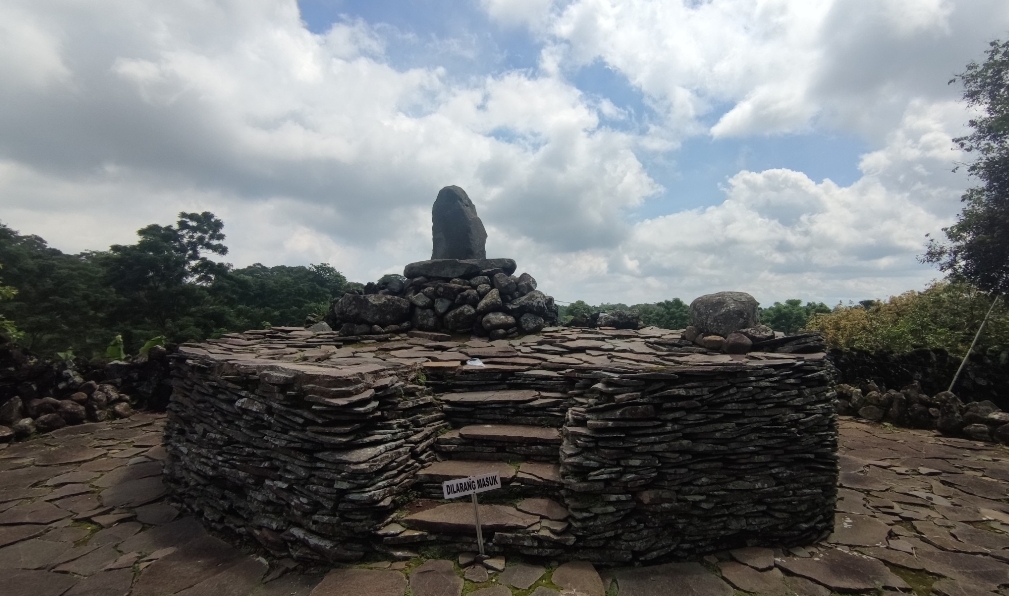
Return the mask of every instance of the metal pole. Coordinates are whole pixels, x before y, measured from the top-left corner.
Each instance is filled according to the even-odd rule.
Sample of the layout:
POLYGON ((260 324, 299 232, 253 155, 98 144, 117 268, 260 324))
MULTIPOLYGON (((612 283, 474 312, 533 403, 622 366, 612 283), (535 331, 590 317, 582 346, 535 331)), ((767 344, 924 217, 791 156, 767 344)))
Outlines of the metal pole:
POLYGON ((475 522, 479 551, 481 558, 485 557, 485 552, 478 506, 478 502, 477 493, 473 492, 471 496, 474 508, 475 522))
POLYGON ((1001 296, 997 295, 994 299, 974 338, 970 347, 964 357, 947 391, 952 392, 953 389, 961 373, 967 362, 969 357, 975 346, 985 326, 990 315, 1001 296))

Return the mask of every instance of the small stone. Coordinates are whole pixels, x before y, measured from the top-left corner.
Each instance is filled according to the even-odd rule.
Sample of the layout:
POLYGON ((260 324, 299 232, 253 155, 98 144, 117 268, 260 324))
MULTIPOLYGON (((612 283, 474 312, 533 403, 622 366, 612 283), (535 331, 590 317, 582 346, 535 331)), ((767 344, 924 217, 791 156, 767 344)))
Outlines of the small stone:
POLYGON ((122 419, 131 417, 133 414, 133 410, 128 402, 119 402, 113 406, 111 410, 113 414, 116 418, 122 419))
MULTIPOLYGON (((86 411, 84 406, 72 400, 61 400, 60 404, 59 413, 69 425, 76 425, 85 422, 86 418, 86 411)), ((80 395, 84 395, 82 392, 80 395)))
POLYGON ((492 312, 482 317, 481 324, 485 330, 490 331, 515 327, 516 323, 515 318, 502 312, 492 312))
POLYGON ((570 591, 585 596, 604 596, 605 592, 602 580, 595 568, 591 563, 583 561, 572 561, 561 565, 552 573, 551 582, 566 591, 570 591))
POLYGON ((722 336, 716 335, 706 335, 697 340, 697 342, 700 346, 712 351, 721 351, 725 340, 722 336))
POLYGON ((14 440, 15 436, 15 432, 10 428, 6 426, 0 425, 0 443, 8 443, 14 440))
POLYGON ((730 551, 730 555, 737 561, 760 571, 771 569, 774 565, 774 557, 773 550, 769 548, 757 547, 747 547, 730 551))
POLYGON ((464 578, 469 581, 475 583, 482 583, 489 580, 489 575, 487 569, 479 565, 475 565, 465 570, 464 578))
POLYGON ((731 354, 746 354, 752 349, 752 342, 746 335, 736 332, 728 335, 725 339, 721 349, 726 353, 731 354))
POLYGON ((482 563, 483 566, 492 571, 499 572, 504 570, 506 565, 506 561, 505 557, 490 557, 492 558, 485 559, 482 563))
POLYGON ((523 590, 529 589, 532 585, 542 577, 545 572, 545 568, 520 563, 506 568, 499 576, 499 581, 504 584, 510 586, 523 590))
POLYGON ((980 441, 992 441, 991 431, 987 425, 979 423, 974 424, 970 424, 964 427, 962 431, 964 435, 973 440, 980 441))
POLYGON ((530 313, 525 313, 519 319, 519 326, 523 333, 539 333, 546 326, 546 321, 540 316, 530 313))
POLYGON ((14 396, 3 403, 0 407, 0 424, 9 426, 13 424, 24 417, 24 412, 23 403, 20 397, 14 396))
POLYGON ((873 405, 867 405, 858 410, 859 416, 868 420, 874 421, 878 421, 882 419, 884 415, 883 409, 873 405))
POLYGON ((476 308, 476 313, 483 315, 495 311, 499 311, 503 308, 503 304, 499 290, 495 288, 488 291, 479 302, 476 308))
MULTIPOLYGON (((464 582, 456 575, 453 563, 447 560, 428 560, 413 571, 410 576, 409 583, 413 596, 460 596, 464 582)), ((341 595, 348 592, 340 592, 341 595)))
POLYGON ((50 432, 66 426, 67 424, 64 418, 58 414, 54 413, 50 413, 39 416, 35 421, 35 425, 38 431, 42 433, 50 432))
POLYGON ((20 439, 28 438, 36 432, 36 425, 34 420, 30 418, 22 418, 13 424, 11 428, 17 438, 20 439))

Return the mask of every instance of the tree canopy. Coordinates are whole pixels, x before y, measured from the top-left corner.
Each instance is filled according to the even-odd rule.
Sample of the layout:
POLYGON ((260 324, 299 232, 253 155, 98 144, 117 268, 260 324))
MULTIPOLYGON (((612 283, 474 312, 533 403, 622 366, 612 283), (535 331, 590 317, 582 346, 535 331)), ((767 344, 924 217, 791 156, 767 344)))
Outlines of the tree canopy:
POLYGON ((784 303, 776 302, 770 307, 761 309, 760 314, 761 323, 775 330, 788 334, 793 334, 800 330, 805 328, 812 316, 819 313, 828 313, 832 310, 823 303, 808 302, 803 306, 801 299, 788 299, 784 303))
POLYGON ((216 259, 227 255, 223 222, 212 213, 180 213, 175 225, 151 224, 139 230, 136 244, 112 245, 109 250, 69 255, 48 246, 44 238, 21 234, 0 223, 0 261, 8 290, 0 290, 0 320, 14 323, 23 335, 21 342, 35 351, 50 354, 68 349, 81 356, 105 355, 110 344, 120 335, 126 353, 132 354, 155 338, 174 343, 205 339, 222 333, 276 325, 303 325, 307 317, 320 318, 332 299, 343 294, 349 284, 344 276, 329 264, 269 267, 259 264, 237 269, 216 259))
POLYGON ((967 168, 968 175, 980 183, 970 188, 962 197, 963 207, 954 225, 943 229, 946 241, 931 240, 922 260, 935 264, 953 280, 964 280, 984 291, 1005 295, 1009 289, 1009 42, 991 41, 984 63, 970 62, 963 73, 957 75, 949 82, 963 84, 963 97, 968 107, 976 110, 979 115, 967 121, 972 133, 953 140, 965 152, 975 157, 967 168))

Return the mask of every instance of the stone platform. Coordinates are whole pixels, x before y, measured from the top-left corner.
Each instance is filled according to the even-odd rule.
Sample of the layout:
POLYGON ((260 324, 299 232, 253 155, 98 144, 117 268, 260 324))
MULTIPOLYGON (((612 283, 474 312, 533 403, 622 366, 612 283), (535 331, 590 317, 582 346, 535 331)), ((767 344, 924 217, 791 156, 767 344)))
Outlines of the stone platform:
POLYGON ((218 531, 255 540, 275 555, 308 561, 351 562, 377 553, 405 559, 430 546, 475 549, 472 511, 438 500, 443 479, 501 468, 504 489, 484 496, 483 520, 501 520, 484 531, 489 553, 588 560, 602 564, 682 559, 728 548, 809 544, 831 532, 838 470, 833 395, 823 354, 753 353, 735 356, 707 353, 665 329, 639 331, 548 329, 542 334, 498 341, 419 332, 375 341, 288 328, 234 334, 204 344, 182 346, 174 364, 175 387, 167 429, 167 476, 177 498, 218 531))
POLYGON ((933 432, 887 428, 844 419, 840 421, 841 471, 836 532, 816 545, 788 550, 753 548, 721 552, 695 562, 636 567, 595 568, 584 561, 564 564, 506 559, 505 574, 461 568, 452 552, 452 561, 372 559, 343 569, 308 568, 283 559, 263 560, 206 533, 203 525, 170 502, 159 468, 167 453, 160 443, 165 417, 140 414, 130 419, 71 427, 18 444, 0 446, 0 592, 7 596, 139 596, 184 594, 222 596, 404 596, 409 586, 413 596, 474 594, 509 596, 608 595, 627 596, 691 594, 729 596, 735 590, 767 595, 827 596, 830 592, 895 593, 996 596, 1009 585, 1009 449, 939 436, 933 432))

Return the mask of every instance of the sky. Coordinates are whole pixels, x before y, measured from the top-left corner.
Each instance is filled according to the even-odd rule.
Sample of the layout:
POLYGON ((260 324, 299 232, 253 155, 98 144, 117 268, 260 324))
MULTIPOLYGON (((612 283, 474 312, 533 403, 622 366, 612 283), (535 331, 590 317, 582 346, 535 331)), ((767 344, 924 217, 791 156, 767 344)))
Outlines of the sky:
POLYGON ((928 238, 956 220, 963 191, 974 182, 953 167, 969 159, 951 140, 967 133, 970 115, 952 78, 1009 31, 1009 3, 1004 0, 661 0, 176 0, 156 3, 131 0, 6 0, 0 4, 0 221, 24 234, 37 234, 62 251, 104 250, 112 243, 133 243, 136 230, 150 223, 172 224, 180 211, 212 211, 224 221, 233 265, 330 263, 352 280, 366 282, 431 256, 431 205, 441 186, 459 185, 471 196, 488 231, 488 257, 512 257, 559 301, 642 303, 728 290, 749 291, 764 305, 794 297, 834 304, 922 289, 940 273, 917 261, 928 238))

